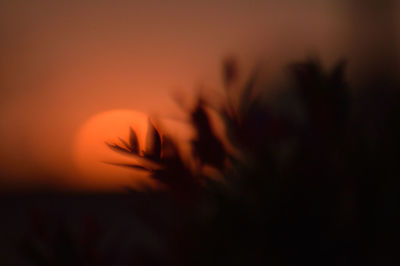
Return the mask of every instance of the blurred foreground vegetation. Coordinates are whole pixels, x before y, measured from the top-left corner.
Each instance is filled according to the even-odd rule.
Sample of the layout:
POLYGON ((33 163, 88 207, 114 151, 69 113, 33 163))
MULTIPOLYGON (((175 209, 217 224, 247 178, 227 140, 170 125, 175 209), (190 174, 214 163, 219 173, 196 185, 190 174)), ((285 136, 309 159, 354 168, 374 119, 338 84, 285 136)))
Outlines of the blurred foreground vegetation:
MULTIPOLYGON (((142 209, 137 216, 154 231, 157 240, 154 245, 163 247, 163 252, 149 246, 132 248, 132 262, 125 265, 399 265, 400 179, 399 157, 400 147, 400 92, 396 74, 377 71, 350 85, 346 77, 346 62, 340 62, 327 69, 316 58, 288 65, 287 79, 276 86, 266 82, 265 73, 261 66, 256 66, 244 82, 240 75, 237 62, 229 57, 223 64, 223 76, 226 94, 223 103, 217 107, 204 97, 197 99, 196 104, 187 111, 196 134, 191 143, 191 165, 182 154, 173 136, 165 135, 151 121, 146 152, 141 151, 135 132, 131 130, 129 139, 107 144, 111 149, 138 158, 141 164, 115 164, 146 171, 166 188, 162 191, 132 192, 132 197, 144 204, 142 209), (226 135, 222 137, 215 133, 211 117, 216 113, 223 123, 226 135), (234 95, 240 87, 240 96, 234 95)), ((58 253, 37 260, 40 249, 30 246, 28 254, 42 265, 121 265, 103 260, 101 254, 93 254, 94 250, 74 252, 74 262, 68 250, 75 250, 68 241, 58 253)))

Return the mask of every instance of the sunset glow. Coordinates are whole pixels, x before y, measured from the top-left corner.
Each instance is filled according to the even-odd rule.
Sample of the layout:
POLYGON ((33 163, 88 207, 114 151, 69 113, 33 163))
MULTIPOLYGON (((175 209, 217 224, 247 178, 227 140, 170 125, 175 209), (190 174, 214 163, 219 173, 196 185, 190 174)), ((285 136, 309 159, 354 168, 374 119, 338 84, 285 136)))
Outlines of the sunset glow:
MULTIPOLYGON (((305 4, 294 1, 256 1, 250 4, 246 1, 213 1, 209 0, 192 2, 176 0, 165 2, 145 1, 68 1, 64 2, 41 0, 39 2, 1 1, 0 6, 0 102, 0 181, 6 184, 14 183, 19 186, 41 182, 52 186, 66 188, 66 183, 89 179, 78 176, 88 170, 75 171, 76 164, 80 168, 92 153, 86 152, 91 144, 77 144, 85 123, 106 110, 132 109, 162 118, 169 117, 179 117, 180 110, 170 97, 173 92, 179 91, 186 95, 195 95, 199 88, 221 91, 220 62, 226 55, 234 55, 240 61, 243 78, 260 56, 265 56, 268 62, 268 75, 272 76, 289 60, 300 58, 313 50, 328 62, 347 55, 353 41, 353 23, 344 7, 335 0, 317 4, 305 4)), ((106 132, 90 133, 102 143, 108 138, 117 138, 128 133, 129 127, 127 122, 108 136, 106 132)), ((177 135, 184 135, 185 130, 179 130, 173 125, 169 131, 177 135)), ((101 143, 97 145, 108 152, 101 143)))
POLYGON ((132 0, 38 0, 32 1, 0 0, 0 265, 148 266, 307 265, 400 265, 399 239, 400 207, 400 0, 253 0, 132 0))

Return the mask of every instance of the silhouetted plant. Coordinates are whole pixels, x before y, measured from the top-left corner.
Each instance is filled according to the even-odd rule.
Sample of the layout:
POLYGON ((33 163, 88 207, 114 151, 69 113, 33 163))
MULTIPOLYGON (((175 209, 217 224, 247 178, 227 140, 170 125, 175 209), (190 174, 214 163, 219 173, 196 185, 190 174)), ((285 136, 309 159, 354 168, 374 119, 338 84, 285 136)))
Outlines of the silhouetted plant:
MULTIPOLYGON (((128 140, 120 139, 118 143, 106 143, 112 150, 135 158, 137 163, 107 162, 114 165, 145 171, 167 189, 161 191, 133 192, 144 206, 137 214, 167 243, 169 255, 163 262, 151 253, 140 249, 133 264, 150 265, 399 265, 400 171, 398 165, 400 157, 400 97, 397 77, 375 75, 367 77, 352 88, 345 77, 346 62, 341 61, 329 70, 325 70, 317 59, 288 65, 288 79, 279 85, 281 90, 276 95, 268 95, 272 89, 265 81, 261 67, 255 67, 241 86, 237 61, 230 57, 224 63, 222 72, 227 97, 220 107, 210 106, 206 98, 199 98, 188 112, 190 123, 196 132, 190 143, 192 160, 195 166, 190 168, 187 158, 182 156, 173 138, 159 131, 150 119, 145 150, 140 145, 136 132, 130 128, 128 140), (217 112, 227 133, 223 140, 214 129, 210 112, 217 112), (241 87, 239 101, 234 101, 235 86, 241 87), (146 203, 158 201, 156 209, 149 209, 146 203), (204 170, 212 167, 211 173, 204 170)), ((114 265, 95 251, 99 238, 92 236, 78 243, 63 226, 51 240, 41 229, 37 236, 27 240, 22 250, 37 265, 114 265)))
MULTIPOLYGON (((216 108, 209 105, 206 98, 199 98, 188 114, 195 133, 190 143, 195 167, 190 167, 179 151, 178 146, 171 136, 163 135, 150 119, 146 148, 141 148, 135 131, 130 129, 129 140, 119 139, 119 143, 106 143, 112 150, 135 158, 137 163, 108 162, 114 165, 147 171, 151 177, 167 188, 161 192, 146 192, 143 198, 161 202, 155 211, 144 206, 140 216, 169 244, 169 259, 161 262, 150 256, 137 261, 145 265, 399 265, 400 179, 399 161, 400 157, 400 97, 397 77, 377 74, 367 77, 352 88, 345 77, 346 61, 341 61, 329 70, 324 69, 319 61, 315 59, 289 65, 287 81, 279 85, 281 90, 277 95, 267 95, 271 90, 263 75, 261 67, 255 67, 243 84, 238 103, 232 100, 235 86, 240 86, 237 61, 230 57, 224 62, 222 74, 227 97, 221 106, 216 108), (213 128, 210 110, 216 112, 222 120, 227 135, 222 140, 213 128), (207 166, 217 171, 220 179, 204 170, 207 166), (226 147, 226 140, 234 149, 226 147)), ((65 230, 61 230, 55 241, 43 241, 52 245, 44 254, 41 246, 28 241, 23 250, 38 265, 111 265, 93 250, 97 240, 86 241, 87 247, 82 250, 65 230)))
MULTIPOLYGON (((238 104, 231 102, 232 87, 238 84, 237 62, 230 58, 224 62, 223 77, 228 98, 217 112, 222 118, 227 134, 226 138, 239 153, 231 155, 213 130, 207 109, 207 101, 200 98, 190 113, 191 122, 197 134, 191 143, 193 159, 201 165, 214 167, 224 178, 223 182, 217 181, 196 168, 194 173, 187 168, 174 147, 173 142, 160 140, 160 133, 155 134, 158 141, 163 143, 160 153, 170 154, 164 156, 144 157, 162 165, 158 170, 151 170, 151 176, 167 185, 172 193, 198 193, 197 201, 191 203, 192 209, 183 211, 181 216, 173 216, 184 221, 187 237, 184 245, 174 242, 181 251, 177 261, 184 265, 352 265, 395 265, 399 258, 393 241, 400 235, 395 221, 399 221, 399 170, 396 166, 399 158, 399 125, 398 93, 392 93, 381 99, 370 93, 383 88, 390 92, 398 90, 395 78, 389 82, 378 76, 368 78, 365 83, 373 89, 350 88, 345 78, 345 62, 341 61, 328 71, 324 70, 320 62, 314 59, 301 63, 292 64, 288 67, 290 82, 283 85, 286 89, 271 102, 267 102, 263 94, 269 91, 262 81, 261 69, 257 66, 244 84, 238 104), (298 107, 284 97, 285 93, 296 100, 298 107), (387 105, 382 108, 378 105, 384 100, 387 105)), ((124 147, 111 147, 116 150, 131 151, 128 145, 124 147)))

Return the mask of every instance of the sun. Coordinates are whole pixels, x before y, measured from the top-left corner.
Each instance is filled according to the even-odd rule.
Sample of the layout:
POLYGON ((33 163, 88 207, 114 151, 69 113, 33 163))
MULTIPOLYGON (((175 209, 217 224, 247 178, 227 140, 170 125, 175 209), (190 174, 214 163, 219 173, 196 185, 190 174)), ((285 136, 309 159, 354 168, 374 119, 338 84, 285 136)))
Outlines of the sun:
POLYGON ((154 186, 155 182, 151 180, 146 172, 119 167, 106 163, 109 162, 135 162, 135 159, 118 153, 110 149, 104 142, 118 142, 119 138, 127 139, 129 134, 129 128, 131 128, 136 132, 141 150, 145 142, 148 124, 148 116, 140 112, 132 110, 121 110, 117 109, 99 113, 87 120, 79 130, 74 141, 73 153, 73 157, 77 171, 76 185, 81 188, 92 190, 121 190, 128 186, 132 188, 140 190, 144 186, 154 186))

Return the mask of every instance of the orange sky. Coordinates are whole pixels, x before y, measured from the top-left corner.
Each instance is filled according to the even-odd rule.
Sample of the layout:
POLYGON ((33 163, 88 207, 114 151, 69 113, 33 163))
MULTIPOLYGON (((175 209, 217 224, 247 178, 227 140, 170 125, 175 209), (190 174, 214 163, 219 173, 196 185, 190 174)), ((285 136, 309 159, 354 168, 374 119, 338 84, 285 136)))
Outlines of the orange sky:
MULTIPOLYGON (((169 97, 170 92, 180 90, 188 94, 201 83, 211 87, 219 87, 220 61, 225 55, 236 54, 245 67, 260 55, 264 55, 272 65, 290 58, 301 58, 314 50, 328 60, 344 55, 349 21, 344 7, 333 1, 294 1, 252 1, 248 0, 158 1, 115 1, 54 1, 50 0, 24 1, 17 0, 0 2, 0 183, 27 183, 37 173, 45 179, 49 176, 67 177, 78 174, 73 163, 72 149, 74 138, 84 122, 97 113, 113 109, 130 109, 167 116, 175 116, 177 108, 169 97)), ((61 180, 51 180, 51 183, 62 184, 61 180)))

